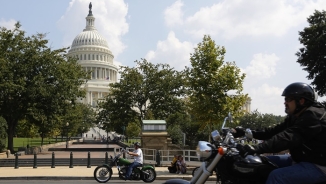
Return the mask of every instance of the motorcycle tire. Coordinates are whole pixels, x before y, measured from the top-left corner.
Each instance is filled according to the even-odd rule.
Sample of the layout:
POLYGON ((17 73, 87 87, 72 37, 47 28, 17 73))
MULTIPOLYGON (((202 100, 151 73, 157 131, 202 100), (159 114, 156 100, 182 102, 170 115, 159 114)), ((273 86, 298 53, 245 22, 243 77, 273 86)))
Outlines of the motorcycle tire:
POLYGON ((192 176, 194 176, 196 172, 200 167, 195 167, 197 168, 194 168, 192 172, 192 176))
POLYGON ((119 178, 123 180, 125 180, 126 170, 125 166, 124 168, 121 168, 119 172, 119 178))
POLYGON ((105 183, 111 179, 112 173, 112 169, 109 167, 105 165, 101 165, 103 166, 99 166, 95 168, 94 173, 94 178, 97 182, 101 183, 105 183))
POLYGON ((149 183, 153 182, 156 178, 156 172, 155 170, 151 168, 147 168, 147 169, 142 170, 142 180, 147 183, 149 183))

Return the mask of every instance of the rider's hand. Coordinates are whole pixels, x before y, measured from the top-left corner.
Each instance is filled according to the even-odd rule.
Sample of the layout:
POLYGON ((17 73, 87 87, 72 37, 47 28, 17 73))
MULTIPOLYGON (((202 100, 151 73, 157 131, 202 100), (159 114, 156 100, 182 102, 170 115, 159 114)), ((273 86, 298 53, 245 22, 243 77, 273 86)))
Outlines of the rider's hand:
POLYGON ((257 146, 253 145, 246 144, 244 147, 245 152, 245 156, 248 155, 253 155, 261 153, 260 152, 257 146))
POLYGON ((254 145, 245 144, 247 145, 245 145, 237 144, 236 147, 239 152, 240 155, 244 157, 248 156, 246 155, 250 155, 259 154, 260 153, 259 149, 254 145))
POLYGON ((234 138, 243 137, 245 134, 245 129, 239 126, 239 127, 234 128, 236 129, 232 129, 232 132, 231 132, 234 137, 234 138))

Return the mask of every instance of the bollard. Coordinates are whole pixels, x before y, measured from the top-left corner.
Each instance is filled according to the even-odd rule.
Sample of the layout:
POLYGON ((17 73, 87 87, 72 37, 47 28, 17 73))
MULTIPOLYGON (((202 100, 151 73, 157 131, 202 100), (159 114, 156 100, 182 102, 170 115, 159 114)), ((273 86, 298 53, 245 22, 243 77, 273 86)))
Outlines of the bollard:
POLYGON ((33 168, 37 168, 37 155, 38 154, 34 153, 34 161, 33 168))
POLYGON ((18 169, 19 168, 18 163, 18 155, 19 154, 15 153, 15 167, 13 168, 18 169))
POLYGON ((73 168, 73 153, 71 151, 70 156, 70 164, 69 168, 73 168))
POLYGON ((87 168, 91 168, 90 159, 90 152, 88 152, 88 157, 87 164, 87 168))
POLYGON ((105 155, 105 164, 108 164, 108 152, 106 152, 105 155))
POLYGON ((160 161, 161 161, 159 149, 158 151, 157 149, 156 154, 156 166, 160 166, 160 161))
POLYGON ((52 153, 52 161, 51 168, 55 168, 55 155, 53 151, 52 153))

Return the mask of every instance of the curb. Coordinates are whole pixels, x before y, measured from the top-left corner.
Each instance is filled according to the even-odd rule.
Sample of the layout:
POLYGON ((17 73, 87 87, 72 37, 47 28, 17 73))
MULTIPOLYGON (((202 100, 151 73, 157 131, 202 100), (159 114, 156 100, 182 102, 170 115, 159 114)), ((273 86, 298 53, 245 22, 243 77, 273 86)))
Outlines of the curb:
MULTIPOLYGON (((94 181, 96 180, 92 177, 73 176, 72 177, 68 176, 20 176, 18 177, 0 177, 0 181, 3 180, 94 180, 94 181)), ((190 181, 192 177, 193 176, 178 177, 171 175, 173 176, 157 176, 155 180, 161 180, 178 179, 182 179, 190 181)), ((113 177, 109 180, 122 180, 117 176, 111 176, 113 177)), ((208 178, 208 181, 214 181, 213 178, 208 178)))

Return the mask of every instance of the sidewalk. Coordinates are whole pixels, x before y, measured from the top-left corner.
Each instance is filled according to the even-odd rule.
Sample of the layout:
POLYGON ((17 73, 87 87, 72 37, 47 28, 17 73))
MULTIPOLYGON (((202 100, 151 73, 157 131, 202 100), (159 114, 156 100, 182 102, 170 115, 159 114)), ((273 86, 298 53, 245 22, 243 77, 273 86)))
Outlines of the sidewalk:
MULTIPOLYGON (((36 168, 28 167, 21 167, 17 169, 10 167, 0 167, 0 180, 20 180, 24 179, 33 180, 94 180, 93 175, 94 169, 97 167, 86 168, 88 167, 82 167, 80 166, 71 168, 67 167, 57 167, 53 168, 49 167, 40 167, 36 168)), ((189 171, 185 174, 179 174, 169 173, 167 167, 155 167, 157 175, 156 180, 165 180, 178 178, 188 180, 188 181, 192 179, 191 171, 189 171)), ((119 179, 118 174, 117 168, 113 168, 113 174, 111 180, 115 180, 119 179)), ((211 177, 210 180, 216 179, 217 178, 211 177)))

